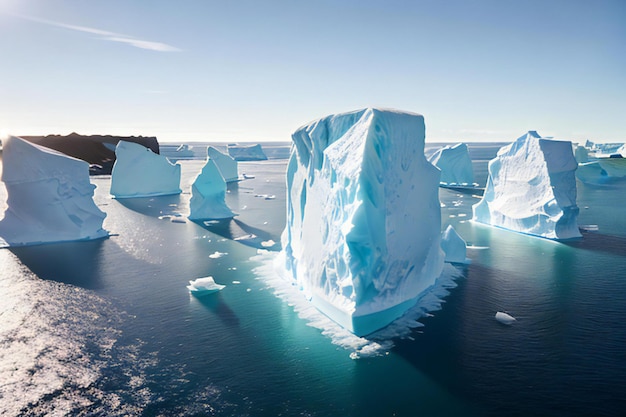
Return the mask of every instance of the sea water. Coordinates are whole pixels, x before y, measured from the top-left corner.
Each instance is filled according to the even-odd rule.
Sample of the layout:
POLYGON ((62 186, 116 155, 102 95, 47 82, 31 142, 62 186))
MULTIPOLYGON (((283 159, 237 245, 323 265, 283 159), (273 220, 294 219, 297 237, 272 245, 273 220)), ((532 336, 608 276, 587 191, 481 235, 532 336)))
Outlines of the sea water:
MULTIPOLYGON (((480 196, 441 189, 442 230, 451 223, 468 243, 472 264, 458 271, 439 309, 420 319, 422 325, 374 345, 370 355, 358 355, 286 297, 258 270, 264 266, 257 252, 271 241, 270 254, 277 252, 285 219, 285 151, 267 161, 239 163, 239 169, 250 178, 228 188, 227 203, 238 215, 234 221, 200 224, 187 221, 190 184, 202 167, 203 160, 181 160, 183 195, 129 200, 109 198, 110 176, 94 176, 96 204, 108 214, 103 226, 115 235, 100 241, 35 246, 0 251, 0 415, 81 415, 368 416, 515 416, 544 415, 558 416, 619 415, 626 407, 626 229, 622 206, 626 200, 626 182, 619 182, 600 188, 578 184, 579 225, 583 226, 583 240, 559 243, 471 223, 471 207, 480 196), (218 293, 195 299, 186 288, 189 280, 210 275, 225 288, 218 293), (506 327, 494 319, 496 311, 508 312, 518 320, 506 327)), ((469 144, 477 181, 484 186, 488 161, 502 144, 469 144)), ((0 210, 6 209, 6 191, 0 186, 0 210)))

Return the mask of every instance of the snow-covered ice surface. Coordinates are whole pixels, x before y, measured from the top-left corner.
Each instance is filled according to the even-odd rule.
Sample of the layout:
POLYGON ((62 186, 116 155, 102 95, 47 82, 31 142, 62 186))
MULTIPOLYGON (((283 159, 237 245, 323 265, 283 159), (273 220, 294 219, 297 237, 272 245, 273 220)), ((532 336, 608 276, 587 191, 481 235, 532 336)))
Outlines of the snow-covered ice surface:
POLYGON ((212 146, 208 146, 207 150, 208 158, 214 161, 225 182, 231 182, 239 180, 238 165, 237 161, 230 156, 221 152, 216 148, 212 146))
POLYGON ((461 143, 451 146, 445 146, 439 149, 427 159, 441 170, 441 175, 440 182, 445 184, 474 185, 474 177, 472 164, 466 144, 461 143))
POLYGON ((219 219, 231 218, 235 215, 227 205, 225 201, 225 197, 227 189, 226 183, 214 160, 209 158, 199 174, 195 179, 191 188, 192 196, 189 203, 190 210, 189 219, 194 220, 219 219))
POLYGON ((180 186, 181 170, 180 165, 171 163, 165 156, 156 154, 146 147, 135 143, 124 141, 119 141, 115 149, 116 161, 112 169, 110 194, 117 198, 129 198, 181 194, 180 186))
POLYGON ((106 214, 97 207, 93 200, 95 186, 90 183, 88 164, 81 160, 73 158, 54 150, 28 142, 18 137, 10 137, 3 140, 3 165, 2 178, 8 193, 7 208, 0 223, 0 246, 18 246, 70 241, 99 239, 108 236, 108 232, 102 228, 106 214))
POLYGON ((366 335, 384 327, 414 305, 416 300, 433 286, 443 267, 443 253, 440 247, 441 212, 438 194, 439 170, 427 161, 424 155, 425 126, 422 115, 391 110, 366 109, 319 119, 299 129, 292 135, 294 146, 287 170, 287 223, 282 238, 286 267, 295 283, 318 309, 357 335, 366 335))
POLYGON ((550 140, 542 138, 534 131, 530 131, 514 142, 500 149, 496 157, 489 162, 489 174, 484 195, 481 201, 473 206, 473 220, 479 222, 523 233, 551 239, 565 239, 581 237, 577 224, 579 209, 576 203, 576 182, 575 173, 577 165, 573 152, 571 142, 550 140))

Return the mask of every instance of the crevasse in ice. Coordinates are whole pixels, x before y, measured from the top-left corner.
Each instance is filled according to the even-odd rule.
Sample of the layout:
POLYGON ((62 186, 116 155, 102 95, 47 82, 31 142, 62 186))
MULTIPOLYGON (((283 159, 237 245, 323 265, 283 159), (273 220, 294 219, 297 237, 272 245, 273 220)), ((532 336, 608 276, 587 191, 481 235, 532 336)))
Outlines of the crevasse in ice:
POLYGON ((237 161, 230 156, 221 152, 213 146, 209 146, 207 149, 208 158, 213 160, 215 163, 224 180, 228 183, 229 182, 237 181, 239 177, 238 172, 238 165, 237 161))
POLYGON ((225 197, 227 188, 226 183, 221 174, 214 160, 209 158, 201 171, 195 179, 191 187, 192 196, 190 200, 190 213, 188 217, 191 220, 224 219, 231 218, 235 215, 226 204, 225 197))
POLYGON ((473 185, 474 181, 473 169, 467 146, 465 143, 459 143, 451 147, 447 145, 439 149, 427 159, 434 165, 438 167, 441 171, 441 175, 440 182, 446 184, 473 185))
POLYGON ((116 160, 112 170, 110 194, 117 198, 130 198, 169 195, 181 193, 180 185, 181 171, 180 165, 171 163, 166 157, 156 154, 149 149, 139 144, 120 140, 115 148, 116 160))
POLYGON ((482 200, 473 206, 473 220, 479 222, 519 232, 552 239, 564 239, 580 237, 577 221, 579 210, 576 204, 576 184, 575 173, 577 165, 573 152, 571 142, 551 140, 542 138, 534 131, 530 131, 514 142, 501 148, 494 159, 489 162, 487 184, 482 200))
POLYGON ((96 239, 108 236, 108 232, 102 228, 106 214, 97 207, 93 200, 95 186, 89 182, 89 163, 68 156, 60 152, 28 142, 18 137, 3 138, 3 163, 2 178, 7 190, 7 208, 0 223, 0 239, 5 246, 33 245, 47 243, 96 239))
POLYGON ((317 308, 348 330, 358 335, 366 335, 384 327, 407 310, 435 283, 443 268, 443 253, 440 247, 441 214, 438 194, 439 170, 427 161, 424 155, 425 126, 423 116, 405 112, 371 108, 322 118, 298 129, 292 136, 294 144, 287 170, 287 224, 282 236, 283 251, 286 267, 290 276, 317 308))

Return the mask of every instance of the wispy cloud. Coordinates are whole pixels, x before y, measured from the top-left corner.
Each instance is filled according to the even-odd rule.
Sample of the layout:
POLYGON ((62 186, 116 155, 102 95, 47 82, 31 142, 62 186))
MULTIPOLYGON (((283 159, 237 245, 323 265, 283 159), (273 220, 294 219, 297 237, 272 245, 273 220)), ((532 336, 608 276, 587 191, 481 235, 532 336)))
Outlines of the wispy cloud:
POLYGON ((161 52, 176 52, 181 51, 180 49, 164 43, 144 40, 122 34, 89 27, 68 24, 35 17, 26 15, 14 15, 20 18, 51 26, 53 26, 75 31, 97 35, 102 39, 109 41, 124 43, 138 48, 143 49, 161 52))

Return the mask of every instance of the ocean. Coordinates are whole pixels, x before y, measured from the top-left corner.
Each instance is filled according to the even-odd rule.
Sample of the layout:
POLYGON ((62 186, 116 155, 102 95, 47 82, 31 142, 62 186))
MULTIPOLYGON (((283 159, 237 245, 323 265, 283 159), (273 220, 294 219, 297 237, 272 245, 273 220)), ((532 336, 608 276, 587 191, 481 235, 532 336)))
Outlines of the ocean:
MULTIPOLYGON (((285 222, 285 173, 289 144, 274 143, 267 161, 241 162, 238 169, 249 178, 228 189, 227 204, 239 214, 233 222, 197 224, 187 220, 191 183, 205 162, 201 159, 182 159, 182 195, 117 201, 109 196, 110 176, 93 176, 96 204, 108 214, 103 226, 113 234, 109 239, 0 250, 0 416, 595 416, 621 416, 626 408, 626 180, 598 187, 577 183, 581 240, 559 243, 471 223, 472 207, 480 197, 441 188, 442 230, 450 223, 468 243, 471 264, 452 273, 418 323, 400 319, 385 336, 370 340, 346 336, 306 307, 288 286, 282 287, 267 263, 276 256, 285 222), (226 287, 219 293, 196 299, 186 289, 189 280, 210 275, 226 287), (493 316, 503 310, 518 319, 512 326, 502 325, 493 316), (266 254, 262 249, 271 241, 277 242, 266 254)), ((468 143, 477 183, 485 185, 488 163, 502 143, 468 143)), ((0 185, 0 213, 6 209, 6 190, 0 185)), ((427 143, 427 153, 441 145, 427 143)))

